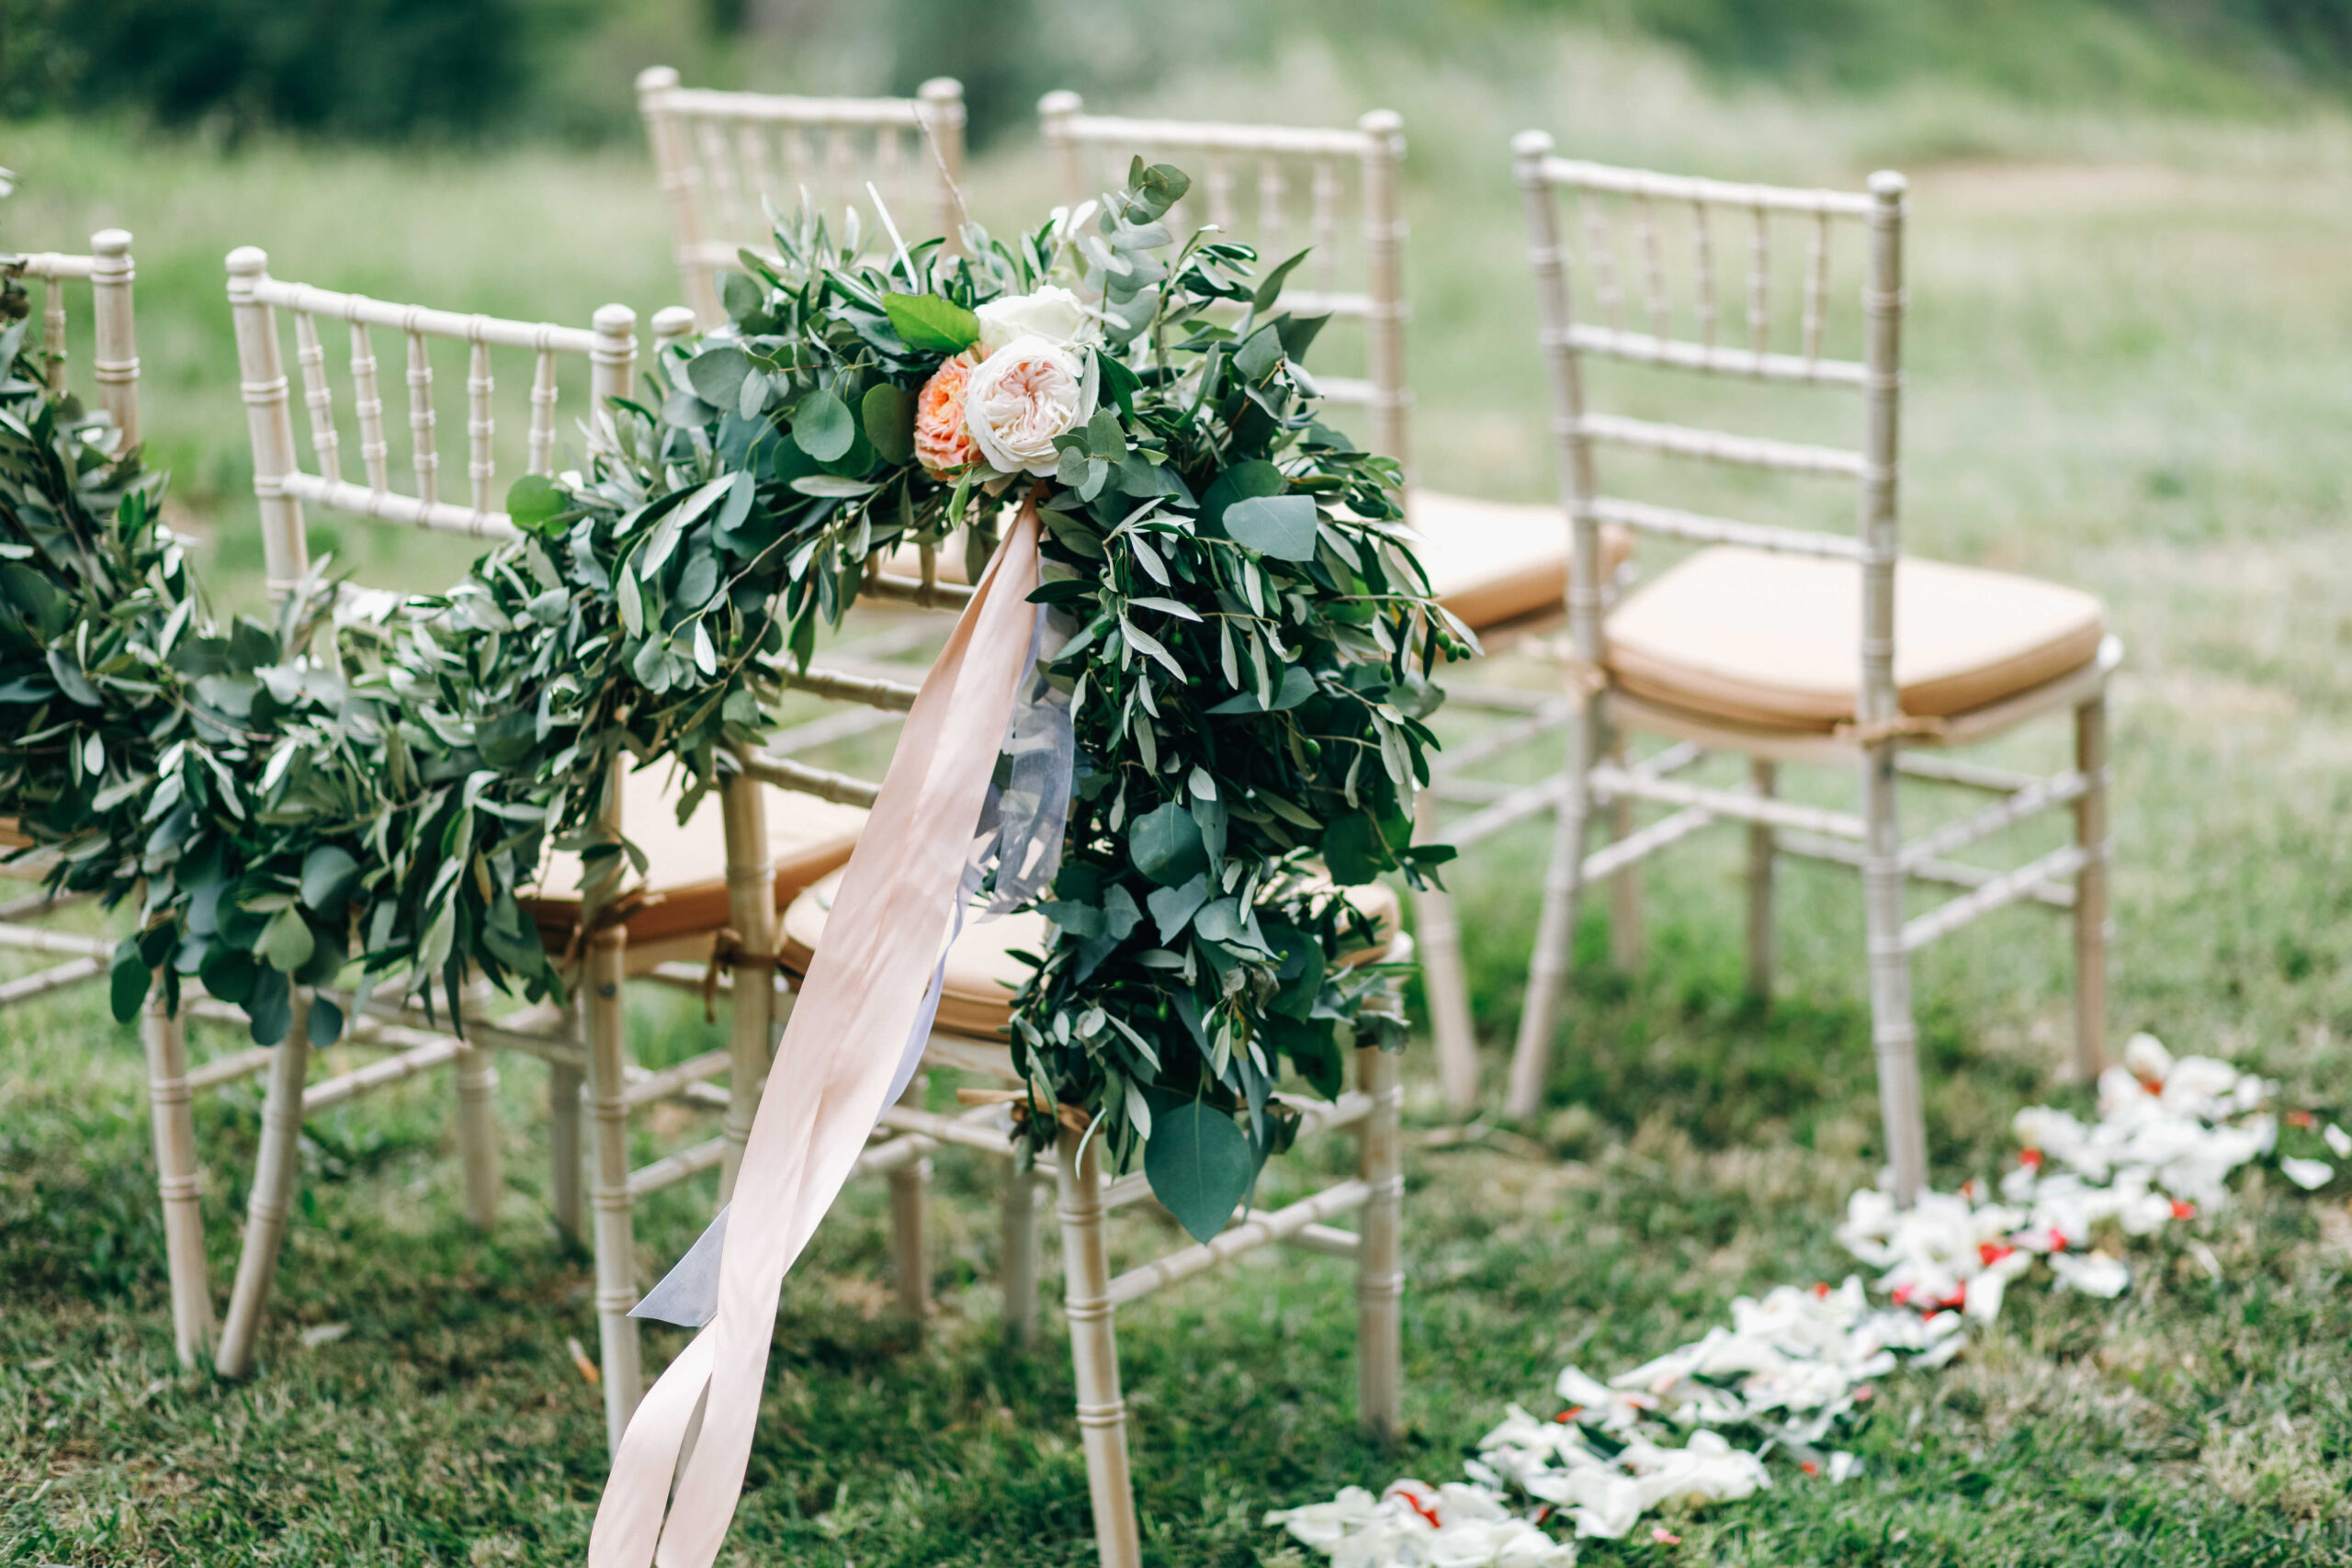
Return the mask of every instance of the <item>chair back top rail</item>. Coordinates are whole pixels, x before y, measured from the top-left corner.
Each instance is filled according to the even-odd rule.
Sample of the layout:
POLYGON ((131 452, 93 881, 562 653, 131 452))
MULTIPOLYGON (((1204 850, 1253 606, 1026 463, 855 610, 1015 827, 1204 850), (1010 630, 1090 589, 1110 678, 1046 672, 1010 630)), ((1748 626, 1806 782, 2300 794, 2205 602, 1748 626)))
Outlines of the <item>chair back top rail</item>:
MULTIPOLYGON (((887 127, 916 129, 923 125, 932 99, 820 97, 679 87, 642 89, 646 102, 658 108, 693 117, 766 123, 876 128, 887 127)), ((947 96, 944 101, 960 104, 960 92, 947 96)))
POLYGON ((1665 200, 1740 209, 1805 213, 1868 219, 1875 203, 1868 194, 1814 188, 1786 187, 1680 175, 1548 156, 1542 160, 1543 177, 1551 185, 1665 200))
POLYGON ((263 275, 254 282, 250 297, 258 303, 426 336, 522 349, 541 349, 580 355, 594 354, 602 340, 596 331, 437 310, 419 305, 404 305, 274 278, 263 275))
POLYGON ((1049 137, 1098 146, 1139 146, 1313 156, 1358 157, 1385 153, 1402 122, 1392 111, 1371 111, 1354 130, 1191 121, 1092 115, 1079 112, 1081 101, 1076 93, 1053 93, 1041 99, 1040 109, 1049 137))
POLYGON ((27 254, 22 257, 24 275, 47 281, 83 280, 92 279, 99 259, 95 255, 43 252, 27 254))

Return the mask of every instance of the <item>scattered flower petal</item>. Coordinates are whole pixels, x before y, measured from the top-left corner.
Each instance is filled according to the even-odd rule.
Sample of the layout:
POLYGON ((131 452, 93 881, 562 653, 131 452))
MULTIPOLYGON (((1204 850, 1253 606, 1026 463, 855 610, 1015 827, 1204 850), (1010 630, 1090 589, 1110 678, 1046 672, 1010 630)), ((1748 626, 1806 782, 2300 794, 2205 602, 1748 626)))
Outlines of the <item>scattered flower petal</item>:
POLYGON ((2299 1187, 2306 1190, 2312 1190, 2324 1186, 2334 1179, 2334 1168, 2324 1162, 2307 1158, 2287 1157, 2279 1161, 2281 1172, 2299 1187))
MULTIPOLYGON (((2264 1110, 2277 1086, 2211 1056, 2173 1056, 2153 1035, 2138 1034, 2100 1080, 2094 1122, 2052 1107, 2026 1107, 2012 1121, 2021 1156, 1993 1190, 1974 1179, 1951 1193, 1925 1192, 1908 1211, 1876 1189, 1853 1192, 1836 1236, 1875 1276, 1874 1286, 1892 1305, 1875 1305, 1860 1276, 1735 1299, 1729 1325, 1604 1381, 1570 1365, 1555 1381, 1561 1411, 1546 1420, 1514 1404, 1464 1466, 1471 1483, 1437 1487, 1400 1480, 1377 1502, 1363 1490, 1266 1517, 1345 1568, 1554 1568, 1575 1562, 1574 1550, 1540 1528, 1571 1526, 1578 1538, 1622 1539, 1653 1508, 1738 1501, 1773 1484, 1764 1456, 1781 1450, 1801 1473, 1839 1483, 1862 1471, 1855 1454, 1816 1448, 1873 1397, 1873 1382, 1903 1367, 1931 1371, 1962 1353, 1971 1326, 1995 1321, 2015 1288, 2044 1269, 2063 1290, 2109 1299, 2130 1289, 2131 1265, 2108 1250, 2115 1235, 2143 1236, 2224 1206, 2231 1176, 2276 1151, 2278 1119, 2264 1110)), ((2307 1190, 2333 1180, 2335 1168, 2316 1159, 2281 1158, 2281 1172, 2307 1190)), ((2352 1137, 2332 1123, 2322 1135, 2339 1158, 2352 1159, 2352 1137)), ((2211 1249, 2192 1235, 2187 1249, 2216 1279, 2222 1270, 2211 1249)), ((1653 1542, 1680 1544, 1664 1527, 1651 1526, 1653 1542)))

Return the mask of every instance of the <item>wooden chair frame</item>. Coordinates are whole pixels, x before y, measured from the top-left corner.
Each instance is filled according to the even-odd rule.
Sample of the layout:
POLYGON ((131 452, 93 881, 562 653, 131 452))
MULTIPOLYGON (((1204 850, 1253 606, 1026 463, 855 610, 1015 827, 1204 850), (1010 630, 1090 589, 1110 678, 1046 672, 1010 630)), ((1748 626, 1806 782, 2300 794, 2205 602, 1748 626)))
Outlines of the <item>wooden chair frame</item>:
MULTIPOLYGON (((2089 664, 2032 690, 1943 721, 1921 725, 1902 715, 1894 668, 1905 179, 1893 172, 1872 175, 1865 194, 1738 185, 1560 159, 1547 134, 1529 131, 1513 141, 1554 399, 1562 493, 1573 534, 1569 615, 1577 701, 1564 780, 1547 782, 1562 797, 1508 1100, 1510 1114, 1528 1117, 1540 1106, 1582 888, 1723 818, 1748 827, 1750 985, 1770 987, 1772 866, 1779 853, 1804 854, 1860 867, 1864 886, 1873 1043, 1895 1194, 1906 1205, 1924 1187, 1927 1154, 1910 990, 1909 954, 1987 912, 2025 899, 2072 909, 2075 923, 2076 1062, 2086 1077, 2103 1064, 2108 893, 2106 683, 2121 653, 2110 636, 2089 664), (1605 660, 1598 536, 1610 523, 1695 543, 1732 544, 1855 562, 1863 576, 1857 721, 1830 734, 1748 730, 1638 699, 1612 682, 1605 660), (1789 386, 1838 387, 1862 394, 1864 438, 1860 453, 1623 418, 1588 409, 1580 367, 1586 355, 1789 386), (1849 537, 1747 524, 1615 498, 1601 491, 1594 453, 1602 445, 1857 483, 1858 533, 1849 537), (1631 197, 1646 266, 1647 333, 1577 319, 1556 198, 1562 189, 1631 197), (2075 716, 2075 766, 2048 779, 1950 759, 1941 750, 1989 738, 2040 714, 2070 709, 2075 716), (1827 242, 1835 222, 1860 222, 1867 234, 1863 358, 1853 362, 1822 355, 1827 242), (1767 228, 1777 214, 1813 225, 1799 353, 1777 351, 1769 340, 1767 228), (2038 813, 2071 806, 2076 841, 2006 873, 1963 864, 1944 857, 2038 813), (1751 234, 1747 342, 1722 343, 1707 225, 1717 213, 1747 220, 1751 234), (1653 212, 1664 203, 1692 211, 1700 337, 1672 335, 1653 212), (1896 784, 1905 774, 1992 795, 1984 809, 1905 842, 1898 829, 1896 784), (1801 807, 1776 798, 1776 768, 1786 760, 1857 767, 1863 808, 1860 816, 1801 807), (1672 815, 1589 854, 1585 834, 1597 807, 1635 802, 1675 807, 1672 815), (1751 784, 1739 791, 1702 788, 1666 776, 1702 751, 1742 752, 1751 759, 1751 784), (1648 729, 1678 743, 1644 766, 1611 760, 1622 728, 1648 729), (1913 879, 1963 889, 1941 907, 1906 920, 1903 893, 1913 879)), ((1623 297, 1601 276, 1603 301, 1623 297)))
POLYGON ((763 207, 775 184, 806 194, 820 188, 831 209, 846 209, 865 202, 863 163, 888 196, 921 196, 892 215, 910 242, 918 215, 954 244, 961 224, 965 112, 961 84, 945 76, 923 82, 913 98, 813 97, 685 88, 674 69, 662 65, 640 72, 635 84, 660 182, 671 207, 682 288, 696 319, 707 330, 726 321, 715 279, 719 273, 741 271, 740 248, 766 252, 772 241, 763 207), (812 132, 824 140, 821 161, 809 144, 812 132), (864 158, 854 141, 872 141, 872 157, 864 158), (772 135, 782 158, 770 157, 772 135))
MULTIPOLYGON (((610 440, 609 417, 593 412, 628 389, 636 352, 634 311, 608 304, 587 330, 514 321, 383 302, 270 277, 263 251, 243 246, 228 256, 228 293, 236 332, 269 590, 274 598, 289 591, 310 567, 303 505, 489 539, 514 536, 514 525, 498 507, 492 348, 534 351, 528 469, 553 469, 558 356, 586 358, 592 369, 591 445, 610 440), (469 344, 466 502, 443 499, 429 344, 437 339, 469 344), (412 492, 394 491, 373 333, 389 329, 405 336, 412 492), (362 479, 345 479, 320 320, 346 323, 362 479), (290 390, 276 314, 291 314, 310 426, 313 466, 305 469, 296 452, 290 390)), ((494 1223, 500 1186, 492 1051, 517 1049, 549 1061, 558 1218, 577 1224, 580 1086, 589 1063, 560 1011, 547 1007, 497 1021, 469 1018, 466 1039, 427 1026, 420 1014, 383 1001, 353 1017, 345 1043, 388 1048, 394 1054, 322 1082, 309 1082, 308 993, 297 987, 293 1027, 280 1046, 242 1052, 192 1071, 186 1068, 184 1021, 151 1005, 147 1020, 151 1056, 174 1068, 175 1098, 257 1073, 266 1074, 262 1134, 241 1258, 214 1360, 224 1376, 248 1371, 291 1195, 300 1123, 306 1115, 445 1066, 455 1069, 469 1218, 484 1228, 494 1223)), ((175 1299, 184 1359, 201 1346, 209 1308, 199 1239, 185 1260, 174 1250, 175 1299)), ((166 1194, 195 1180, 193 1148, 174 1149, 164 1172, 166 1194)), ((198 997, 184 1015, 242 1021, 238 1011, 198 997)))
MULTIPOLYGON (((53 396, 68 392, 67 284, 86 282, 90 288, 94 348, 92 371, 98 404, 111 419, 121 450, 137 447, 141 437, 133 294, 135 273, 130 232, 111 228, 92 234, 90 254, 33 253, 22 257, 22 275, 43 283, 40 352, 47 357, 48 385, 53 396)), ((0 985, 0 1009, 103 976, 113 947, 97 938, 85 938, 17 923, 88 901, 90 895, 44 893, 0 903, 0 947, 66 956, 66 963, 0 985)), ((46 866, 36 857, 10 863, 11 876, 36 874, 46 866)))
MULTIPOLYGON (((1411 391, 1406 378, 1403 330, 1408 311, 1402 290, 1401 265, 1405 229, 1397 207, 1405 143, 1401 117, 1387 109, 1368 112, 1350 130, 1131 118, 1086 114, 1079 93, 1057 90, 1038 104, 1042 133, 1060 197, 1073 206, 1123 182, 1125 167, 1101 168, 1102 160, 1133 152, 1178 153, 1198 168, 1202 217, 1232 234, 1240 228, 1233 164, 1244 159, 1254 164, 1258 237, 1270 263, 1280 258, 1290 230, 1287 209, 1296 165, 1305 164, 1311 205, 1306 239, 1315 249, 1304 266, 1308 284, 1285 288, 1283 302, 1295 312, 1362 321, 1365 336, 1367 378, 1315 378, 1326 401, 1368 411, 1374 449, 1407 462, 1411 391), (1343 289, 1338 265, 1345 168, 1357 171, 1363 287, 1343 289)), ((1171 228, 1186 224, 1190 195, 1171 218, 1171 228)))
MULTIPOLYGON (((141 1028, 148 1063, 152 1135, 157 1157, 177 1354, 190 1365, 213 1341, 212 1304, 204 1286, 204 1259, 190 1100, 194 1090, 211 1081, 190 1076, 178 1024, 150 1010, 141 1028)), ((109 415, 124 449, 140 445, 141 433, 133 291, 135 274, 131 234, 118 228, 94 233, 89 254, 36 253, 24 257, 24 275, 43 281, 40 347, 49 359, 49 388, 61 396, 68 389, 67 283, 85 282, 91 287, 94 348, 92 372, 99 404, 109 415)), ((0 985, 0 1007, 11 1006, 105 976, 115 945, 105 939, 21 923, 90 900, 93 895, 38 893, 0 905, 0 947, 65 956, 65 962, 0 985)), ((17 862, 9 869, 17 875, 40 866, 38 859, 17 862)))
MULTIPOLYGON (((1371 1047, 1356 1051, 1356 1087, 1335 1102, 1296 1100, 1302 1133, 1350 1130, 1358 1137, 1358 1175, 1272 1213, 1241 1219, 1210 1240, 1112 1275, 1102 1224, 1108 1212, 1151 1196, 1142 1171, 1106 1180, 1099 1144, 1065 1126, 1057 1142, 1057 1178, 1068 1318, 1098 1549, 1104 1568, 1138 1568, 1140 1558, 1113 1314, 1158 1289, 1274 1242, 1353 1258, 1358 1264, 1359 1416, 1366 1431, 1385 1441, 1401 1433, 1401 1082, 1396 1055, 1371 1047), (1328 1222, 1353 1211, 1362 1214, 1358 1234, 1336 1229, 1328 1222)), ((889 1139, 868 1152, 857 1168, 890 1170, 900 1308, 918 1317, 926 1309, 927 1276, 922 1206, 929 1166, 919 1157, 943 1143, 976 1149, 1009 1161, 1001 1204, 1001 1270, 1006 1338, 1021 1345, 1035 1332, 1037 1266, 1035 1173, 1023 1170, 1003 1106, 987 1104, 958 1117, 924 1111, 920 1074, 898 1104, 884 1111, 879 1132, 889 1139)), ((798 761, 795 753, 872 728, 838 715, 804 723, 736 759, 744 778, 849 805, 871 806, 879 784, 798 761)), ((808 694, 865 707, 887 721, 912 707, 918 686, 831 663, 787 679, 808 694)), ((937 581, 935 550, 923 547, 914 580, 885 572, 881 555, 868 560, 865 592, 924 607, 955 608, 969 602, 971 588, 937 581)), ((927 1043, 923 1064, 1023 1084, 1003 1042, 936 1030, 927 1043)), ((740 836, 763 845, 765 835, 729 818, 730 858, 740 836)), ((1413 939, 1398 934, 1388 961, 1409 962, 1413 939)))

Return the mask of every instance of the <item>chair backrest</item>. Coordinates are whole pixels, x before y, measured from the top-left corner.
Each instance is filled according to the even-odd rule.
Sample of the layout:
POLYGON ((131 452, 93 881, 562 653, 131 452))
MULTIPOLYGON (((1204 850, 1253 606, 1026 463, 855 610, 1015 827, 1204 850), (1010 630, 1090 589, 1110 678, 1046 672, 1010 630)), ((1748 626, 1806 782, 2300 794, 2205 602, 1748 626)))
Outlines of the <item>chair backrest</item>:
POLYGON ((136 350, 132 297, 133 267, 130 233, 119 229, 107 229, 92 235, 90 255, 37 252, 23 258, 23 275, 44 281, 41 344, 48 364, 51 390, 61 395, 68 389, 66 337, 68 327, 65 282, 84 279, 91 285, 94 346, 93 369, 99 402, 120 432, 123 449, 138 445, 141 435, 138 387, 140 367, 136 350))
POLYGON ((1600 652, 1599 525, 1611 522, 1698 543, 1723 543, 1857 561, 1863 574, 1861 720, 1892 721, 1897 709, 1893 673, 1894 566, 1898 550, 1896 487, 1905 178, 1888 171, 1871 175, 1867 192, 1774 187, 1619 168, 1556 157, 1548 134, 1530 130, 1512 143, 1524 197, 1544 351, 1551 372, 1563 498, 1575 531, 1569 607, 1578 657, 1597 662, 1600 652), (1863 399, 1862 447, 1857 451, 1594 412, 1587 404, 1582 362, 1587 355, 1776 385, 1831 387, 1859 391, 1863 399), (1852 536, 1737 522, 1611 496, 1601 491, 1594 450, 1602 445, 1766 470, 1852 479, 1859 490, 1857 531, 1852 536), (1860 359, 1833 358, 1822 351, 1830 302, 1829 266, 1839 224, 1860 226, 1865 242, 1860 359), (1661 207, 1687 213, 1693 336, 1679 335, 1659 219, 1661 207), (1804 262, 1793 321, 1773 309, 1773 233, 1793 227, 1804 234, 1804 262), (1724 310, 1715 247, 1716 223, 1745 237, 1745 287, 1733 310, 1724 310), (1623 274, 1611 209, 1629 211, 1638 276, 1623 274), (1565 234, 1558 197, 1563 190, 1576 193, 1584 234, 1580 248, 1565 234), (1596 320, 1579 318, 1575 274, 1581 265, 1596 320))
MULTIPOLYGON (((725 320, 715 276, 740 269, 739 250, 768 251, 772 238, 763 200, 783 213, 810 200, 834 215, 865 204, 868 181, 880 191, 900 232, 909 242, 937 233, 955 245, 961 222, 965 110, 961 84, 944 76, 924 82, 914 98, 812 97, 684 88, 670 67, 652 67, 637 77, 639 99, 660 182, 671 204, 678 265, 687 300, 707 329, 725 320)), ((865 238, 887 245, 873 214, 865 217, 865 238)))
MULTIPOLYGON (((594 446, 612 440, 607 400, 628 392, 636 359, 635 312, 625 305, 605 304, 585 328, 526 322, 392 303, 272 278, 262 249, 244 246, 230 254, 226 264, 271 592, 285 593, 309 567, 303 504, 383 522, 490 538, 512 537, 516 530, 502 506, 492 350, 532 355, 526 471, 552 473, 556 453, 559 361, 569 355, 590 365, 589 442, 594 446), (431 348, 435 340, 469 344, 466 403, 467 464, 462 486, 446 483, 441 471, 431 348), (409 489, 396 490, 374 334, 379 329, 400 333, 405 348, 409 489), (358 462, 357 478, 347 477, 341 429, 320 321, 345 324, 358 462), (307 410, 311 457, 307 468, 297 452, 277 312, 290 313, 307 410)), ((684 332, 691 319, 680 309, 656 321, 684 332)))
POLYGON ((1329 401, 1369 410, 1373 448, 1408 464, 1408 415, 1410 400, 1404 363, 1401 253, 1406 230, 1398 212, 1398 181, 1405 147, 1401 118, 1390 110, 1369 111, 1351 130, 1130 118, 1086 114, 1078 93, 1047 94, 1039 105, 1043 133, 1062 199, 1074 203, 1122 186, 1131 156, 1173 161, 1194 178, 1194 189, 1171 215, 1170 228, 1203 220, 1256 246, 1268 267, 1306 244, 1314 251, 1285 287, 1283 301, 1295 313, 1360 321, 1363 325, 1365 378, 1315 377, 1329 401), (1254 186, 1254 200, 1239 200, 1236 182, 1245 174, 1254 186), (1346 243, 1351 185, 1355 244, 1346 243))

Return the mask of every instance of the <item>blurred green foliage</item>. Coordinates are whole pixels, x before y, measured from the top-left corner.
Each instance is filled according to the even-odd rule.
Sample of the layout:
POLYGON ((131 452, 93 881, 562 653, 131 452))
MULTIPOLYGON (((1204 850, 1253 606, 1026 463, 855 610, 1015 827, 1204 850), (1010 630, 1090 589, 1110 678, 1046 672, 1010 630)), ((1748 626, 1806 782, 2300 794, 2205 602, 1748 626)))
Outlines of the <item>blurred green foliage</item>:
POLYGON ((1642 36, 1677 47, 1714 74, 1870 93, 1923 75, 1951 76, 2036 103, 2107 103, 2246 112, 2269 100, 2352 91, 2352 0, 1192 0, 1179 28, 1154 0, 0 0, 0 115, 100 110, 234 135, 267 128, 355 140, 466 139, 513 130, 583 142, 632 133, 629 78, 645 64, 673 63, 694 82, 803 90, 910 93, 924 77, 948 73, 965 82, 976 144, 1027 123, 1036 96, 1058 85, 1115 99, 1146 91, 1187 58, 1263 63, 1305 41, 1339 53, 1388 48, 1513 72, 1533 41, 1572 28, 1642 36))

